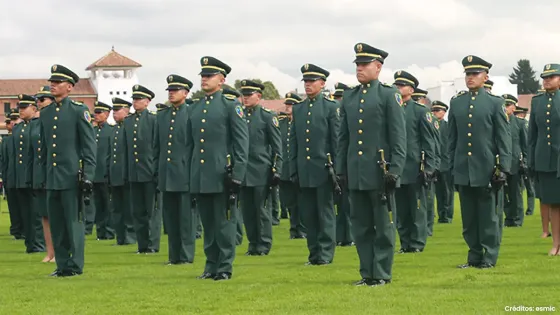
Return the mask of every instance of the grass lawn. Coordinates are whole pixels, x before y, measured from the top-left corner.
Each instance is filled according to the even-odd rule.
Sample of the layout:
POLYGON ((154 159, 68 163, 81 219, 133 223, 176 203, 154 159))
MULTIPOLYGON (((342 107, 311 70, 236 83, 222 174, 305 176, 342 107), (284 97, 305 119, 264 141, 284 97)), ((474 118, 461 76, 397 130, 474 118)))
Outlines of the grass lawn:
POLYGON ((548 257, 547 253, 551 246, 551 239, 540 239, 541 229, 537 202, 535 215, 527 217, 523 228, 505 228, 498 266, 488 270, 469 269, 459 270, 455 266, 466 261, 467 248, 463 240, 457 202, 455 221, 451 224, 436 224, 425 251, 420 254, 396 255, 393 271, 393 284, 381 287, 353 287, 351 283, 359 279, 357 254, 354 248, 337 248, 334 263, 328 266, 304 266, 307 257, 306 240, 288 240, 289 220, 282 220, 281 225, 274 228, 274 244, 270 255, 263 257, 245 257, 246 241, 237 249, 233 280, 222 282, 195 279, 203 271, 204 257, 201 241, 197 241, 196 258, 194 265, 164 266, 167 256, 167 236, 162 237, 161 253, 149 256, 134 254, 136 246, 118 247, 111 246, 115 241, 97 241, 91 236, 86 239, 86 264, 83 276, 68 278, 51 278, 47 275, 55 269, 53 264, 40 263, 43 254, 27 255, 22 241, 13 241, 8 233, 9 217, 4 201, 0 218, 0 314, 262 314, 504 314, 506 306, 553 306, 560 312, 560 257, 548 257))

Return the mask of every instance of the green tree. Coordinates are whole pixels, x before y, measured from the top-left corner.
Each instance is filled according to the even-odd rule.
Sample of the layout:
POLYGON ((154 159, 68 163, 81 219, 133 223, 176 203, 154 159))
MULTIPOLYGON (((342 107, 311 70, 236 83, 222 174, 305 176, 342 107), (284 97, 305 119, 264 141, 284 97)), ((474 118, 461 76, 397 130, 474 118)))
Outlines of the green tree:
MULTIPOLYGON (((280 99, 280 95, 278 91, 274 85, 271 81, 264 81, 264 82, 260 79, 250 79, 250 80, 264 85, 265 88, 263 94, 263 99, 270 100, 280 99)), ((241 80, 236 80, 234 83, 234 87, 239 91, 241 87, 241 80)))
POLYGON ((520 59, 517 63, 517 67, 513 68, 513 72, 509 76, 509 83, 517 85, 517 89, 518 95, 529 94, 536 94, 538 90, 540 85, 538 80, 536 77, 536 73, 533 69, 528 59, 520 59))
POLYGON ((200 99, 204 97, 205 96, 205 92, 202 90, 198 90, 196 91, 192 93, 191 93, 190 97, 193 99, 200 99))

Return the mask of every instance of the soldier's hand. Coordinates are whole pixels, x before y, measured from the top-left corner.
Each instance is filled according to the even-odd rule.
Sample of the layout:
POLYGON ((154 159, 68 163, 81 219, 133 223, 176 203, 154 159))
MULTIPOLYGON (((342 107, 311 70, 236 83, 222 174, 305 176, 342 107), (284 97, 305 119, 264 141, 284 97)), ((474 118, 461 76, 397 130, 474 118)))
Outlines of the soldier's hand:
POLYGON ((237 180, 233 179, 232 179, 230 183, 230 190, 234 193, 239 193, 241 185, 241 182, 237 180))
POLYGON ((388 173, 384 175, 384 177, 385 185, 387 190, 392 190, 396 189, 396 186, 399 176, 394 174, 388 173))
POLYGON ((500 189, 506 184, 507 180, 507 173, 503 172, 500 172, 497 176, 495 173, 492 177, 491 184, 493 189, 498 190, 500 189))
POLYGON ((280 175, 277 173, 273 173, 270 184, 271 188, 272 187, 278 186, 280 182, 280 175))
POLYGON ((85 179, 82 183, 82 190, 84 193, 88 193, 92 192, 93 188, 93 184, 90 180, 85 179))

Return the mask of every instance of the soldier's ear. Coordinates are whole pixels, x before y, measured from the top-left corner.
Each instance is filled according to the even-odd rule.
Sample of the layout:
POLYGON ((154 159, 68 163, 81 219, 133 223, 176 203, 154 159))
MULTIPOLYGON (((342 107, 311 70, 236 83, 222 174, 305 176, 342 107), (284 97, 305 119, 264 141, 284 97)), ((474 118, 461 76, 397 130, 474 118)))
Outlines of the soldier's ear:
POLYGON ((484 79, 485 83, 489 78, 489 76, 488 72, 483 72, 484 74, 484 79))

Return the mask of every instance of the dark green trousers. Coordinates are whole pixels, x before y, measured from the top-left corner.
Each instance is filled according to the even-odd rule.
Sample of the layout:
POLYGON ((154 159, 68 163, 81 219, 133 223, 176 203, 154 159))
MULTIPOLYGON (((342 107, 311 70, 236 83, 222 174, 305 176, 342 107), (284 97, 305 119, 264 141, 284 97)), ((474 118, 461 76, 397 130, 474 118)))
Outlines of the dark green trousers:
POLYGON ((204 249, 206 257, 205 271, 211 274, 224 273, 228 273, 232 274, 232 265, 235 258, 237 213, 235 204, 231 208, 228 204, 228 199, 229 193, 224 192, 222 193, 197 194, 197 203, 203 227, 204 249), (228 214, 228 207, 230 210, 228 214))
POLYGON ((162 218, 161 209, 157 209, 160 207, 154 207, 155 202, 156 186, 154 182, 145 182, 141 183, 135 182, 130 184, 131 186, 131 192, 133 212, 134 222, 139 252, 144 252, 148 250, 152 250, 159 251, 160 245, 162 222, 162 218))
POLYGON ((111 188, 113 205, 114 207, 114 223, 115 227, 117 244, 120 245, 136 244, 136 234, 134 228, 134 222, 132 212, 130 193, 130 188, 128 184, 121 186, 112 186, 111 188))
POLYGON ((10 220, 10 234, 18 239, 23 238, 25 233, 24 229, 23 216, 22 209, 18 202, 17 190, 14 188, 6 188, 6 194, 10 220))
POLYGON ((454 196, 455 190, 453 186, 453 182, 452 175, 450 171, 445 171, 443 172, 439 172, 437 176, 437 182, 435 182, 435 190, 437 201, 438 223, 451 223, 453 218, 454 210, 454 196))
POLYGON ((196 206, 192 209, 193 211, 196 228, 196 232, 195 236, 196 238, 200 238, 202 236, 203 228, 202 230, 202 225, 200 217, 200 215, 196 206))
POLYGON ((85 236, 83 219, 79 219, 79 204, 83 202, 78 200, 78 187, 67 190, 47 190, 47 207, 52 236, 53 245, 55 253, 55 257, 58 271, 65 272, 74 272, 82 274, 84 266, 84 248, 85 236))
POLYGON ((113 239, 115 236, 115 231, 113 226, 113 216, 111 212, 110 203, 110 198, 109 187, 107 183, 94 183, 93 190, 93 198, 95 206, 95 216, 96 234, 98 239, 113 239))
POLYGON ((518 174, 513 174, 507 178, 507 185, 504 189, 504 193, 506 197, 506 202, 504 210, 505 215, 505 219, 504 226, 522 226, 524 219, 524 214, 525 214, 521 187, 521 176, 518 174))
POLYGON ((364 191, 354 190, 350 190, 351 219, 352 225, 352 233, 355 241, 360 263, 360 276, 367 279, 388 280, 392 278, 392 268, 394 256, 395 244, 395 227, 391 222, 387 204, 383 204, 380 197, 380 191, 370 190, 364 191))
POLYGON ((527 209, 526 211, 528 215, 530 215, 534 213, 535 201, 535 191, 534 180, 531 176, 526 176, 520 183, 524 186, 526 190, 527 200, 527 209))
POLYGON ((498 257, 500 245, 500 219, 501 213, 499 203, 496 198, 500 199, 499 193, 497 194, 486 187, 479 187, 459 186, 459 192, 463 229, 463 236, 469 248, 467 259, 468 263, 476 265, 481 263, 496 264, 498 257))
POLYGON ((504 217, 506 200, 505 195, 505 189, 503 188, 496 193, 495 194, 497 199, 496 206, 496 210, 498 218, 499 226, 498 232, 499 244, 501 244, 502 236, 503 238, 504 217))
POLYGON ((328 180, 320 186, 315 188, 301 188, 298 199, 302 210, 302 216, 303 222, 307 230, 307 244, 309 252, 308 262, 315 263, 320 261, 327 262, 332 262, 334 257, 336 232, 336 218, 334 209, 332 185, 328 180))
POLYGON ((33 190, 29 188, 19 188, 15 190, 18 201, 17 202, 20 206, 22 211, 23 225, 24 231, 26 252, 29 253, 43 252, 45 249, 44 240, 41 217, 39 215, 34 203, 34 199, 33 190))
POLYGON ((426 204, 426 188, 421 184, 417 183, 415 184, 404 184, 397 188, 395 192, 396 211, 398 224, 397 226, 401 247, 401 249, 408 250, 418 249, 423 250, 427 242, 428 230, 426 204))
POLYGON ((290 223, 290 238, 298 238, 305 237, 305 229, 302 223, 301 217, 298 205, 298 190, 296 186, 293 182, 289 181, 281 181, 279 186, 280 198, 281 202, 287 209, 289 213, 290 223))
POLYGON ((270 192, 267 186, 259 186, 255 187, 241 187, 240 198, 244 225, 249 245, 248 246, 248 252, 256 254, 267 254, 270 252, 272 245, 272 213, 265 205, 265 200, 270 192))
POLYGON ((337 197, 336 226, 336 239, 337 243, 342 243, 342 245, 348 244, 353 242, 353 238, 351 234, 350 209, 349 193, 347 189, 343 189, 342 195, 337 197))
POLYGON ((156 198, 155 205, 156 208, 161 209, 163 221, 163 233, 164 235, 168 235, 167 226, 167 220, 168 222, 167 216, 168 214, 164 211, 163 210, 163 199, 161 194, 156 194, 156 198))
POLYGON ((433 182, 430 182, 427 187, 424 188, 426 196, 426 208, 428 236, 432 236, 433 234, 433 230, 435 214, 434 212, 435 204, 435 186, 433 182))
POLYGON ((174 263, 191 263, 194 261, 195 253, 196 227, 194 214, 191 208, 191 198, 189 192, 162 192, 162 208, 167 220, 168 236, 168 252, 169 262, 174 263))
POLYGON ((279 223, 280 202, 279 199, 279 190, 278 186, 274 187, 271 187, 268 191, 268 196, 266 202, 266 206, 269 210, 270 213, 271 211, 271 216, 272 222, 276 225, 280 224, 279 223))

